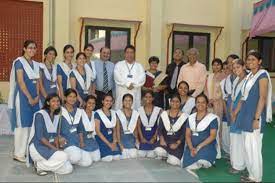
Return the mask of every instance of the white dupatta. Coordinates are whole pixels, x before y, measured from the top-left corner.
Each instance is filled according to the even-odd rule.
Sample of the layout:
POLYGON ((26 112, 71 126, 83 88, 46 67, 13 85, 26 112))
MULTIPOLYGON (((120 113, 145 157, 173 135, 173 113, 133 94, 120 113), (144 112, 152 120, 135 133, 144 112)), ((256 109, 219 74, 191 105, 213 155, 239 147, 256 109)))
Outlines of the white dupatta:
POLYGON ((181 115, 173 125, 172 126, 167 112, 168 111, 163 111, 161 115, 161 118, 163 122, 164 126, 167 132, 168 131, 177 132, 182 126, 186 121, 187 117, 188 119, 188 114, 184 113, 181 114, 181 115))
POLYGON ((94 113, 92 110, 92 115, 90 120, 85 110, 83 108, 82 110, 82 121, 86 132, 94 132, 95 130, 95 124, 94 117, 94 113))
POLYGON ((72 70, 72 71, 74 74, 76 78, 76 79, 80 85, 83 91, 89 91, 89 89, 91 85, 92 78, 91 77, 91 73, 89 73, 85 68, 86 79, 86 83, 85 81, 79 72, 75 69, 72 70))
POLYGON ((14 94, 17 83, 16 82, 16 78, 15 63, 16 61, 20 61, 23 66, 23 68, 27 75, 30 80, 39 79, 40 76, 39 73, 40 64, 38 62, 34 61, 32 61, 34 69, 33 70, 27 60, 23 57, 19 57, 13 61, 12 67, 10 75, 10 88, 8 102, 8 107, 9 109, 13 109, 14 107, 14 98, 15 100, 14 94))
POLYGON ((232 101, 235 101, 237 97, 241 91, 242 88, 245 80, 244 78, 240 83, 239 80, 240 78, 238 77, 234 80, 232 90, 232 96, 231 94, 232 101))
POLYGON ((242 94, 242 100, 246 101, 248 97, 250 91, 253 86, 261 74, 266 73, 266 74, 268 78, 268 92, 266 104, 266 121, 270 123, 272 120, 272 85, 271 80, 269 74, 266 70, 262 69, 260 69, 254 76, 251 71, 245 79, 245 81, 241 90, 242 94))
POLYGON ((162 108, 160 108, 156 106, 154 106, 153 110, 150 116, 150 117, 149 121, 148 118, 144 109, 144 107, 140 107, 139 110, 138 110, 141 122, 145 128, 146 127, 150 128, 154 127, 154 126, 158 119, 161 109, 162 108))
MULTIPOLYGON (((66 89, 70 88, 71 87, 70 85, 70 81, 69 78, 71 77, 69 77, 72 70, 73 69, 69 69, 71 68, 64 62, 63 62, 59 64, 61 68, 67 77, 67 88, 66 89)), ((74 66, 72 63, 73 67, 74 69, 74 66)), ((63 90, 65 90, 64 87, 63 90)))
POLYGON ((40 66, 43 71, 45 76, 47 80, 54 82, 56 81, 57 77, 57 68, 55 64, 52 64, 52 73, 50 73, 48 69, 44 63, 41 63, 40 66))
POLYGON ((62 113, 62 115, 70 125, 75 125, 79 124, 80 120, 82 116, 82 110, 78 108, 77 109, 75 114, 73 118, 73 122, 71 118, 71 113, 70 115, 66 108, 62 107, 61 109, 62 113))
POLYGON ((197 113, 193 113, 195 114, 190 115, 188 118, 190 129, 194 132, 201 132, 205 130, 211 123, 214 119, 215 119, 219 120, 217 116, 212 113, 208 113, 198 124, 197 126, 196 123, 196 119, 197 113))
POLYGON ((116 125, 116 112, 112 110, 110 110, 111 112, 111 120, 109 120, 109 119, 102 110, 103 109, 98 109, 96 112, 98 113, 100 117, 106 128, 111 129, 109 128, 114 128, 116 125))
POLYGON ((123 130, 124 134, 133 133, 136 127, 137 122, 138 120, 139 114, 136 110, 132 110, 132 113, 130 121, 128 121, 125 115, 122 110, 117 110, 116 113, 121 123, 123 130))
POLYGON ((191 114, 192 110, 195 106, 195 98, 191 97, 186 101, 186 102, 184 106, 183 106, 181 111, 188 114, 189 116, 191 114))

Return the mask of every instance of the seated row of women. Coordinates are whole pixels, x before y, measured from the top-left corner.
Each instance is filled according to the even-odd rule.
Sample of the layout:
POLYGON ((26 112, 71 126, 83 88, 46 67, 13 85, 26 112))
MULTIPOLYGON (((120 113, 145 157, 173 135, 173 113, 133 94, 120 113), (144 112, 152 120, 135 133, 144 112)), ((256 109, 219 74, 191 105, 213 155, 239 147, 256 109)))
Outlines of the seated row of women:
POLYGON ((67 89, 64 94, 65 102, 62 108, 58 94, 49 94, 45 100, 43 108, 35 114, 33 124, 30 135, 28 148, 30 157, 28 162, 33 163, 39 175, 44 175, 48 172, 53 172, 59 174, 67 174, 72 172, 74 164, 86 167, 97 161, 108 161, 141 157, 164 159, 168 163, 172 165, 182 166, 188 169, 208 168, 215 163, 216 155, 216 135, 218 127, 218 116, 207 112, 208 100, 204 93, 195 98, 196 112, 190 115, 181 111, 181 96, 175 95, 171 98, 169 110, 164 111, 160 108, 153 105, 153 94, 150 90, 143 93, 143 101, 144 105, 137 111, 132 109, 133 97, 131 94, 125 94, 122 100, 123 108, 117 111, 112 110, 113 100, 112 95, 105 95, 102 101, 102 108, 95 111, 96 98, 90 95, 86 98, 84 110, 74 106, 77 101, 77 92, 73 89, 67 89))

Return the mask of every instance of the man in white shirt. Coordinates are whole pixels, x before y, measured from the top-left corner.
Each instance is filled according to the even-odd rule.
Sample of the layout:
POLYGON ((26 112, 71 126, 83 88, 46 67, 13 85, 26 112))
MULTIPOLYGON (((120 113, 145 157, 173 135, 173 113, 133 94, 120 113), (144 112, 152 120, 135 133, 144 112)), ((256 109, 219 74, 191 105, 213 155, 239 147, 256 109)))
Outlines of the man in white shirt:
POLYGON ((122 107, 122 96, 128 93, 132 95, 134 99, 133 103, 133 107, 134 109, 138 109, 140 107, 141 103, 141 87, 144 85, 145 81, 145 72, 143 66, 135 61, 135 47, 131 45, 129 45, 124 49, 125 59, 125 60, 120 61, 115 65, 114 72, 114 78, 116 85, 116 92, 115 109, 121 109, 122 107))

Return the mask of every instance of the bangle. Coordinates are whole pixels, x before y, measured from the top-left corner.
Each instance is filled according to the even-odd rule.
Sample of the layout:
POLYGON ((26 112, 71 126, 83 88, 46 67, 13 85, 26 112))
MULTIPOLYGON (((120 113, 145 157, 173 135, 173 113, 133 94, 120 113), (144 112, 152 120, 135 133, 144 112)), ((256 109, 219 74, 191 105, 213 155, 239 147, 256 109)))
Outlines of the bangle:
POLYGON ((197 146, 196 149, 198 152, 201 148, 201 146, 197 146))

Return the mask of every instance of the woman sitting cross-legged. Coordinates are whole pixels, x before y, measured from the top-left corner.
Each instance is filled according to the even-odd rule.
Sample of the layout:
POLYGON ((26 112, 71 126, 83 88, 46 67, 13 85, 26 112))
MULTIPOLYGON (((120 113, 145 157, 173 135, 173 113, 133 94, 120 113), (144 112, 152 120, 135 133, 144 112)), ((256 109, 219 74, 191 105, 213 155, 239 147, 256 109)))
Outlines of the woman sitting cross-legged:
POLYGON ((216 157, 217 153, 216 146, 216 138, 218 126, 218 118, 216 115, 207 112, 208 100, 205 94, 201 94, 196 97, 196 108, 197 112, 189 116, 187 125, 186 126, 186 141, 187 145, 184 152, 183 165, 184 168, 191 172, 194 170, 201 168, 208 168, 212 166, 215 162, 216 157))
POLYGON ((72 164, 76 164, 80 166, 89 166, 92 164, 92 160, 89 152, 83 150, 80 146, 80 137, 79 139, 80 126, 82 114, 82 109, 81 109, 74 107, 77 100, 77 92, 73 89, 68 89, 64 92, 65 102, 64 107, 61 108, 62 115, 61 119, 60 136, 60 143, 61 147, 63 147, 65 152, 68 154, 70 161, 72 164))
POLYGON ((122 99, 123 109, 116 111, 118 119, 117 128, 118 143, 119 143, 122 154, 121 159, 137 158, 137 152, 136 145, 139 144, 137 137, 137 130, 136 126, 139 119, 139 113, 135 110, 132 109, 133 101, 133 96, 130 94, 125 94, 122 99))
POLYGON ((176 94, 177 95, 173 95, 170 101, 170 109, 161 113, 160 118, 158 131, 159 139, 159 143, 158 146, 155 150, 156 153, 158 157, 165 158, 167 157, 167 163, 174 165, 180 166, 181 162, 180 162, 182 157, 185 143, 185 122, 187 121, 188 115, 189 114, 183 113, 182 113, 180 108, 181 104, 181 100, 180 96, 176 94))
POLYGON ((95 139, 95 130, 94 111, 96 103, 96 98, 92 95, 88 95, 85 100, 85 109, 82 110, 82 120, 80 124, 79 130, 80 144, 80 148, 81 148, 85 151, 89 152, 90 155, 93 162, 96 162, 100 160, 100 153, 98 144, 95 139))
POLYGON ((29 161, 27 165, 29 166, 29 163, 33 163, 38 175, 47 175, 47 172, 51 172, 59 174, 68 174, 72 172, 73 168, 66 153, 58 148, 58 126, 60 117, 59 113, 60 109, 60 97, 56 94, 49 94, 45 99, 43 108, 35 114, 29 140, 28 153, 29 151, 29 161))
POLYGON ((102 104, 102 108, 97 110, 95 113, 95 120, 96 140, 98 143, 100 151, 101 156, 101 160, 109 162, 113 160, 119 160, 120 158, 121 152, 118 143, 117 139, 116 124, 117 119, 115 111, 111 110, 112 105, 113 103, 113 99, 112 95, 108 94, 107 94, 103 97, 102 104))
POLYGON ((144 106, 140 107, 139 110, 140 120, 137 125, 140 142, 138 154, 139 157, 145 157, 152 158, 156 157, 156 155, 154 149, 156 148, 157 144, 157 138, 158 120, 162 111, 161 108, 158 107, 153 104, 154 99, 153 92, 149 90, 147 90, 143 92, 143 96, 144 106))

